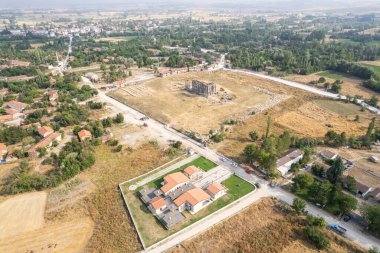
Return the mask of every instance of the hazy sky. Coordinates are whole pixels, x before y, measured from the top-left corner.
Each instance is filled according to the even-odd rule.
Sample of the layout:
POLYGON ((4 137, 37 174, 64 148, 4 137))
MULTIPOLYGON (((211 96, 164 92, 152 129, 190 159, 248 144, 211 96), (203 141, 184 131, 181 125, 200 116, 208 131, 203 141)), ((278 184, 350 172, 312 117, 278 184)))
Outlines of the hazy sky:
POLYGON ((245 6, 253 8, 285 9, 294 8, 315 8, 319 9, 330 8, 338 8, 342 7, 346 8, 355 7, 372 7, 377 10, 380 6, 380 0, 0 0, 0 9, 12 9, 21 8, 25 9, 34 8, 41 8, 45 9, 58 8, 79 8, 103 9, 110 8, 130 8, 153 7, 200 6, 239 8, 245 6))

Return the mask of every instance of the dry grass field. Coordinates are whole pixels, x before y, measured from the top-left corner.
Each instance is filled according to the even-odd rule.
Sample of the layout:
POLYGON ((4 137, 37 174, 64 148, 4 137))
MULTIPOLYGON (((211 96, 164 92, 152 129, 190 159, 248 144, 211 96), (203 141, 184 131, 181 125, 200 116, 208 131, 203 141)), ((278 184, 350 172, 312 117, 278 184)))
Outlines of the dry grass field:
POLYGON ((82 252, 86 245, 91 235, 94 226, 92 220, 88 218, 86 219, 74 219, 68 222, 60 223, 52 225, 15 236, 9 238, 0 244, 0 252, 6 252, 10 253, 23 252, 45 253, 50 252, 68 252, 73 253, 78 252, 82 252))
MULTIPOLYGON (((27 232, 38 229, 43 227, 44 223, 44 212, 46 203, 46 199, 47 195, 46 192, 34 192, 32 193, 28 193, 16 196, 17 197, 11 197, 0 203, 0 240, 18 235, 27 232)), ((6 252, 4 251, 0 250, 0 252, 6 252)))
POLYGON ((133 87, 134 91, 120 89, 111 93, 111 95, 128 104, 146 113, 154 118, 169 124, 178 129, 190 130, 202 134, 207 134, 210 129, 214 130, 219 128, 226 119, 244 120, 254 111, 258 111, 267 106, 270 107, 269 103, 277 100, 279 96, 272 92, 262 89, 270 86, 270 82, 250 76, 226 72, 198 72, 196 73, 187 73, 146 82, 141 85, 133 87), (219 94, 208 99, 188 92, 184 90, 184 84, 186 80, 191 80, 194 79, 216 83, 219 94), (220 102, 221 96, 226 97, 225 92, 234 99, 224 102, 220 102))
POLYGON ((227 252, 248 252, 295 253, 340 252, 338 253, 351 252, 359 253, 365 251, 327 230, 323 230, 330 240, 330 249, 323 251, 319 251, 303 239, 302 230, 304 222, 303 218, 294 217, 291 215, 286 215, 277 207, 281 204, 276 200, 267 198, 252 206, 235 216, 194 238, 184 242, 179 246, 169 251, 171 253, 181 253, 190 252, 195 253, 208 252, 212 253, 227 252))
MULTIPOLYGON (((366 88, 361 85, 363 81, 361 79, 353 77, 344 77, 343 75, 343 78, 339 78, 343 81, 342 87, 341 94, 346 95, 354 96, 356 95, 363 96, 363 98, 370 98, 374 95, 378 96, 379 98, 378 94, 366 88)), ((307 84, 311 81, 313 81, 318 80, 321 76, 317 74, 311 74, 309 75, 290 75, 286 77, 286 79, 302 83, 307 84)), ((336 80, 328 77, 325 77, 327 82, 332 83, 336 80)), ((317 87, 322 88, 323 88, 323 84, 318 84, 317 87)))
POLYGON ((349 135, 353 134, 358 135, 364 134, 367 129, 370 115, 364 113, 360 113, 359 107, 351 104, 344 104, 339 102, 319 100, 317 101, 305 103, 296 110, 284 114, 275 120, 275 123, 280 125, 291 132, 297 134, 312 137, 321 137, 325 135, 328 130, 333 130, 337 132, 342 132, 344 131, 349 135), (362 121, 356 123, 354 120, 356 114, 363 114, 362 115, 362 121), (342 111, 338 113, 335 109, 343 106, 342 111), (352 111, 348 110, 353 107, 352 111), (357 113, 351 113, 356 111, 357 113))

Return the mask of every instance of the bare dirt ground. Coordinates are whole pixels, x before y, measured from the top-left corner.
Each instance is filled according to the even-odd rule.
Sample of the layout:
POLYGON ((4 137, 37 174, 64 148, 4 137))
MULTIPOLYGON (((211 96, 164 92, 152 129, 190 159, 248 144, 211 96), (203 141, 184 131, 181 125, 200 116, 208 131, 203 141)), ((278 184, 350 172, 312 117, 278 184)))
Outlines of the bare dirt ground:
POLYGON ((376 66, 380 66, 380 60, 376 60, 378 61, 363 61, 359 62, 362 63, 376 66))
MULTIPOLYGON (((278 95, 269 90, 270 82, 254 77, 240 74, 223 72, 199 72, 195 73, 188 73, 146 82, 142 86, 126 87, 134 91, 121 89, 111 93, 112 96, 117 97, 133 107, 137 108, 154 118, 169 124, 178 129, 190 130, 202 134, 207 134, 210 129, 214 130, 219 128, 222 123, 227 119, 244 120, 254 111, 260 111, 266 108, 266 104, 272 102, 278 102, 278 95), (196 95, 184 90, 184 84, 186 80, 191 80, 193 79, 216 83, 219 94, 208 99, 201 96, 196 95), (221 96, 231 96, 232 100, 221 102, 221 96)), ((279 90, 279 93, 285 94, 279 90)), ((267 105, 268 108, 273 105, 267 105)))
POLYGON ((44 212, 46 203, 46 199, 47 195, 46 192, 35 192, 31 193, 28 193, 12 197, 4 201, 0 205, 0 239, 11 237, 30 231, 37 229, 42 228, 44 224, 44 212))
MULTIPOLYGON (((378 94, 362 86, 361 84, 363 80, 358 78, 352 77, 349 78, 345 77, 346 78, 342 78, 343 83, 342 86, 341 94, 346 95, 354 96, 356 95, 363 96, 363 98, 371 98, 373 95, 378 96, 378 94)), ((290 75, 286 77, 286 79, 306 84, 309 84, 310 81, 314 81, 320 79, 318 78, 322 77, 316 74, 313 74, 309 75, 290 75)), ((325 77, 327 82, 333 83, 336 80, 326 77, 325 77)), ((318 84, 317 87, 322 88, 323 88, 323 84, 318 84)))
POLYGON ((303 239, 302 228, 305 221, 301 218, 286 214, 279 209, 280 201, 267 198, 252 206, 237 215, 218 225, 204 233, 190 240, 184 242, 179 246, 169 251, 170 253, 199 252, 264 252, 281 253, 342 252, 365 252, 364 250, 356 246, 327 230, 323 230, 330 240, 330 249, 323 251, 319 251, 303 239))
POLYGON ((37 253, 54 252, 82 252, 91 235, 94 225, 90 218, 85 219, 75 219, 68 222, 59 223, 25 233, 16 236, 10 237, 5 241, 0 244, 0 252, 6 252, 10 253, 15 252, 33 252, 37 253))

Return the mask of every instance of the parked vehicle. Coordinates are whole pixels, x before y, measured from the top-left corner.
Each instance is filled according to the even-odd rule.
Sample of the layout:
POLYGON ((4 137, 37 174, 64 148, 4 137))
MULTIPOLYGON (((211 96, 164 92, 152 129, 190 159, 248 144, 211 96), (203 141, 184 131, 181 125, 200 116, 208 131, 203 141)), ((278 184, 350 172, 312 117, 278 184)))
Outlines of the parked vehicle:
POLYGON ((344 235, 347 231, 348 230, 344 228, 337 224, 332 224, 328 227, 332 230, 338 233, 339 234, 344 235))

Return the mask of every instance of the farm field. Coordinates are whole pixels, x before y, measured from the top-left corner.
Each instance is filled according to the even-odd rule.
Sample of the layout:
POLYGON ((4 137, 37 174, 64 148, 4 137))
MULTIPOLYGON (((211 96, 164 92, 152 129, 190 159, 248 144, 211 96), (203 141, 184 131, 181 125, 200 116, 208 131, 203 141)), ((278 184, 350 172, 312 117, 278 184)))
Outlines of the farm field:
MULTIPOLYGON (((23 194, 4 200, 0 205, 0 241, 8 237, 13 237, 20 234, 41 228, 43 227, 44 223, 44 214, 47 196, 46 192, 35 192, 33 193, 29 193, 23 194)), ((4 251, 0 250, 0 252, 6 252, 4 251)))
MULTIPOLYGON (((195 214, 191 214, 187 211, 181 212, 185 217, 185 221, 178 224, 166 230, 160 222, 149 210, 146 205, 142 202, 138 196, 138 191, 143 187, 140 187, 134 191, 128 190, 129 184, 122 185, 122 189, 126 197, 129 207, 129 211, 135 220, 135 224, 138 229, 146 247, 148 247, 160 241, 168 236, 177 232, 209 215, 218 210, 224 207, 254 190, 254 186, 238 177, 233 175, 221 183, 228 189, 227 194, 216 200, 195 214)), ((148 183, 149 187, 159 187, 160 182, 163 182, 161 177, 148 183)), ((181 167, 183 170, 186 165, 181 167)), ((179 170, 174 170, 170 173, 177 171, 179 170)))
POLYGON ((380 75, 380 65, 375 65, 379 63, 367 62, 369 63, 361 63, 364 65, 368 67, 373 70, 376 74, 380 75))
POLYGON ((288 215, 279 208, 284 204, 274 199, 266 198, 244 210, 239 214, 217 225, 213 228, 198 236, 189 240, 183 242, 177 247, 170 250, 169 253, 202 252, 263 252, 286 253, 299 253, 336 252, 340 253, 349 252, 363 253, 367 251, 356 246, 328 230, 324 228, 323 233, 330 239, 330 249, 319 251, 303 239, 302 230, 304 219, 288 215))
POLYGON ((109 42, 114 43, 124 41, 128 41, 133 39, 137 37, 135 36, 124 36, 122 37, 102 37, 95 40, 97 42, 109 42))
MULTIPOLYGON (((362 86, 363 80, 355 77, 350 76, 335 72, 327 71, 308 75, 290 75, 284 78, 289 80, 299 82, 305 84, 309 84, 309 82, 318 80, 321 76, 325 77, 327 82, 332 83, 336 80, 342 80, 343 82, 342 86, 341 94, 353 96, 358 95, 364 98, 370 98, 374 95, 379 97, 378 93, 372 91, 362 86)), ((323 84, 318 84, 314 86, 319 88, 324 89, 323 84)))
POLYGON ((92 233, 94 223, 88 218, 86 219, 74 219, 71 221, 52 225, 8 238, 3 242, 0 243, 0 252, 42 252, 40 253, 49 252, 82 252, 84 249, 92 233))
POLYGON ((345 131, 349 137, 352 134, 360 135, 365 133, 367 129, 369 120, 374 116, 367 112, 360 113, 360 107, 351 104, 347 105, 337 101, 333 101, 317 100, 317 101, 304 104, 295 111, 286 113, 275 120, 275 123, 280 125, 291 132, 297 134, 312 137, 323 137, 327 131, 332 130, 339 132, 345 131), (356 114, 361 116, 362 120, 359 122, 355 122, 354 118, 356 114), (299 123, 303 121, 303 125, 299 123))
POLYGON ((110 95, 125 103, 146 113, 150 116, 156 119, 171 125, 178 129, 188 130, 202 134, 208 134, 209 130, 217 130, 226 119, 245 120, 254 111, 259 111, 266 107, 271 107, 271 103, 275 103, 279 100, 281 100, 277 94, 262 89, 261 87, 269 87, 270 82, 253 77, 234 73, 220 72, 198 72, 196 73, 187 73, 145 82, 140 86, 134 86, 139 92, 132 94, 122 89, 109 93, 110 95), (191 80, 193 79, 216 83, 218 92, 222 94, 227 94, 233 99, 222 102, 220 97, 214 96, 208 99, 188 92, 184 90, 184 84, 186 80, 191 80))

